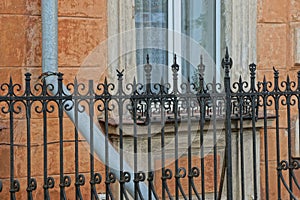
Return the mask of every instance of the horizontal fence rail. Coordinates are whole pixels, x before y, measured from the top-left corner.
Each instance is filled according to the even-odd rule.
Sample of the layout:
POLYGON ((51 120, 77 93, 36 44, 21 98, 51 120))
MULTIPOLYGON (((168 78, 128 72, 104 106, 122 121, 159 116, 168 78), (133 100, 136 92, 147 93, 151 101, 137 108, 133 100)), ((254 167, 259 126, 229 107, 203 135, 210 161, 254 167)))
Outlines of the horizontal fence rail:
POLYGON ((63 73, 47 74, 57 77, 57 84, 46 84, 45 75, 41 82, 33 84, 29 73, 25 73, 25 88, 19 83, 14 83, 11 77, 8 83, 1 83, 0 94, 0 140, 1 163, 0 174, 0 199, 169 199, 299 199, 299 174, 300 80, 300 71, 295 82, 288 77, 282 81, 279 77, 279 73, 275 68, 273 80, 256 81, 256 64, 249 64, 250 82, 240 79, 232 84, 229 76, 232 62, 227 51, 222 63, 225 74, 223 83, 217 83, 214 76, 211 83, 205 83, 205 66, 202 59, 196 73, 197 78, 195 82, 179 82, 179 67, 175 55, 172 70, 172 83, 165 83, 163 79, 158 83, 151 83, 152 66, 149 62, 149 56, 144 67, 145 75, 145 83, 140 83, 135 79, 127 85, 124 81, 124 70, 117 70, 117 81, 114 83, 107 80, 97 84, 92 81, 80 82, 76 79, 64 86, 63 73), (85 121, 80 121, 80 113, 86 113, 89 117, 89 122, 83 126, 89 127, 89 134, 84 138, 77 127, 85 121), (95 121, 103 133, 104 141, 95 140, 95 121), (74 110, 74 122, 70 121, 63 112, 74 110), (98 155, 95 149, 99 144, 104 153, 104 158, 98 155), (118 151, 118 158, 112 157, 111 151, 118 151), (118 168, 113 168, 111 163, 117 159, 118 168))

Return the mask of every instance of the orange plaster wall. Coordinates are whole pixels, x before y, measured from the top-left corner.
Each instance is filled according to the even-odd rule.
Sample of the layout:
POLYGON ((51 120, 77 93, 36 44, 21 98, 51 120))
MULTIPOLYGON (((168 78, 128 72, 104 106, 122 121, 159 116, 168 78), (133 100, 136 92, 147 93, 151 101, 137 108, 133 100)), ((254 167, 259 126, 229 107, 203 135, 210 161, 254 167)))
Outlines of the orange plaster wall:
MULTIPOLYGON (((13 78, 14 82, 24 84, 24 74, 28 72, 32 73, 32 83, 39 83, 38 78, 42 71, 41 68, 42 37, 41 30, 41 0, 0 0, 0 80, 1 84, 9 81, 10 76, 13 78)), ((107 9, 106 0, 58 0, 58 46, 59 51, 58 54, 58 71, 62 72, 66 81, 73 81, 83 63, 88 55, 102 42, 106 40, 107 36, 107 9)), ((15 141, 19 146, 15 148, 15 175, 21 184, 21 190, 17 195, 18 200, 27 198, 26 190, 27 184, 26 174, 27 170, 26 153, 26 121, 23 114, 16 116, 13 127, 15 134, 15 141)), ((33 194, 34 198, 39 199, 43 196, 43 144, 42 117, 38 115, 32 115, 31 132, 32 142, 32 175, 37 179, 38 185, 37 189, 33 194)), ((53 114, 48 118, 49 135, 48 142, 52 142, 48 146, 48 172, 56 179, 56 187, 50 191, 51 199, 59 199, 59 153, 58 127, 58 122, 57 115, 53 114)), ((0 117, 0 148, 0 178, 3 182, 4 187, 0 195, 0 199, 9 199, 9 193, 9 121, 8 115, 1 114, 0 117)), ((83 196, 88 199, 90 187, 89 179, 89 150, 85 141, 80 142, 80 172, 86 176, 86 183, 82 190, 83 196)), ((64 142, 65 152, 64 156, 66 173, 74 173, 74 142, 64 142)), ((74 140, 74 129, 71 122, 66 118, 64 120, 64 139, 74 140)), ((98 66, 95 65, 89 66, 89 71, 101 71, 105 74, 106 65, 98 66)), ((74 197, 75 192, 74 189, 75 175, 71 176, 72 182, 72 188, 66 190, 69 197, 74 197)), ((100 162, 96 161, 95 166, 95 170, 103 175, 104 167, 100 162)), ((97 189, 98 192, 103 192, 105 187, 103 182, 97 189)))
MULTIPOLYGON (((281 81, 286 80, 287 75, 291 76, 291 80, 297 81, 297 71, 300 70, 299 65, 295 61, 295 46, 296 42, 294 33, 296 28, 300 28, 300 0, 258 0, 257 33, 257 65, 258 71, 257 80, 262 81, 264 75, 268 81, 273 81, 273 66, 279 70, 280 76, 279 80, 281 81)), ((268 144, 269 180, 269 191, 270 199, 277 199, 277 169, 276 152, 275 121, 268 130, 268 144)), ((280 120, 279 124, 280 128, 281 152, 281 160, 287 158, 287 135, 286 130, 288 122, 286 115, 286 107, 283 107, 280 111, 280 120)), ((260 137, 261 141, 261 161, 260 165, 261 175, 261 199, 265 199, 266 195, 265 178, 266 180, 265 171, 264 138, 263 130, 260 137)), ((282 199, 288 199, 289 197, 284 187, 281 187, 281 191, 282 199)), ((294 126, 295 120, 292 116, 291 126, 294 126)), ((285 174, 286 178, 287 178, 288 174, 285 174)), ((291 109, 295 111, 298 109, 291 109)))

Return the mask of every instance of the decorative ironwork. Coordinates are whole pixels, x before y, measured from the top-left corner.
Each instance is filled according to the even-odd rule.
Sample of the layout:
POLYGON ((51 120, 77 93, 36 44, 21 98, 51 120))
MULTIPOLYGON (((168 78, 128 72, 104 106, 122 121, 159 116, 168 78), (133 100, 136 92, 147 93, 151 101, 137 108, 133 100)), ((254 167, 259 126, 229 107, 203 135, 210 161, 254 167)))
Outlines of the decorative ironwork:
POLYGON ((44 199, 51 200, 51 191, 56 187, 60 187, 60 199, 73 198, 67 196, 66 187, 75 187, 75 199, 83 199, 84 190, 88 180, 91 199, 99 199, 97 185, 104 186, 107 199, 130 199, 127 186, 132 183, 135 199, 171 199, 176 198, 193 199, 206 199, 208 193, 212 193, 214 199, 221 199, 224 185, 226 185, 226 199, 233 199, 233 176, 238 176, 241 191, 240 199, 245 199, 247 195, 247 186, 251 184, 253 199, 261 199, 260 195, 265 195, 264 199, 271 199, 269 195, 271 188, 269 181, 270 172, 269 153, 269 135, 270 118, 274 121, 274 129, 276 137, 277 187, 277 198, 282 199, 284 195, 283 186, 292 200, 297 198, 295 191, 300 189, 296 174, 300 167, 299 161, 293 157, 292 142, 293 136, 291 120, 294 115, 300 118, 300 71, 297 82, 291 80, 289 76, 283 81, 279 82, 279 71, 274 68, 274 80, 268 80, 265 76, 262 81, 256 81, 256 64, 249 64, 250 82, 246 82, 240 77, 238 81, 231 84, 230 73, 233 63, 227 50, 222 63, 225 73, 223 84, 217 83, 214 76, 212 83, 205 84, 205 65, 201 55, 198 67, 198 83, 180 82, 178 59, 175 54, 171 68, 173 75, 172 83, 166 83, 162 80, 158 83, 151 83, 152 66, 147 55, 145 67, 146 84, 141 84, 135 79, 129 84, 124 83, 124 70, 117 70, 117 86, 106 79, 97 85, 93 82, 79 83, 77 79, 63 87, 63 73, 42 74, 41 83, 32 85, 31 74, 25 73, 25 88, 18 83, 13 83, 12 79, 0 85, 0 114, 9 117, 9 170, 9 187, 0 181, 0 196, 6 192, 5 187, 9 188, 10 198, 15 200, 22 188, 26 188, 28 199, 34 199, 38 184, 32 173, 33 158, 32 143, 33 115, 42 116, 43 160, 43 181, 44 199), (16 134, 14 126, 16 117, 24 116, 25 122, 26 140, 27 186, 22 187, 15 173, 16 165, 14 156, 16 147, 16 134), (65 133, 64 110, 74 110, 74 149, 74 181, 65 169, 66 150, 64 137, 65 133), (81 142, 77 124, 81 123, 78 113, 86 113, 91 119, 88 123, 90 140, 89 175, 84 175, 81 170, 80 159, 80 148, 81 142), (50 163, 49 136, 48 121, 51 114, 57 116, 58 122, 59 179, 55 185, 54 175, 49 173, 50 163), (99 115, 104 135, 103 151, 105 151, 104 172, 97 172, 95 166, 95 148, 99 141, 94 141, 94 122, 92 118, 99 115), (110 157, 108 145, 113 141, 113 137, 117 137, 118 141, 116 148, 120 153, 119 170, 109 168, 109 162, 116 158, 110 157), (236 154, 239 158, 239 174, 233 171, 232 150, 233 131, 237 131, 239 147, 236 154), (128 136, 133 153, 132 172, 125 170, 126 153, 124 151, 128 136), (282 106, 286 111, 286 128, 287 145, 281 145, 281 119, 282 106), (263 158, 257 157, 258 153, 257 123, 259 119, 263 123, 262 130, 263 158), (262 174, 265 186, 260 194, 258 170, 260 159, 264 159, 264 170, 262 174), (253 159, 247 163, 245 149, 250 143, 253 159), (251 133, 251 142, 246 145, 244 137, 249 137, 243 131, 246 124, 251 133), (57 76, 57 83, 45 84, 48 75, 57 76), (251 165, 253 180, 248 183, 246 168, 251 165), (287 147, 287 157, 281 156, 281 149, 287 147), (139 157, 140 147, 144 150, 145 157, 139 157), (206 154, 212 155, 212 163, 206 160, 206 154), (116 195, 113 185, 119 184, 119 191, 116 195), (210 183, 207 171, 213 168, 210 183), (117 133, 111 134, 111 126, 116 127, 117 133), (187 151, 181 152, 183 139, 187 151), (214 144, 208 152, 208 140, 214 144), (221 168, 219 157, 225 154, 221 168), (145 168, 141 171, 139 163, 145 163, 145 168), (148 196, 144 196, 144 185, 146 185, 148 196), (125 133, 125 126, 130 126, 129 133, 125 133), (186 158, 186 164, 181 163, 181 158, 186 158), (197 151, 198 161, 193 160, 197 151), (171 156, 174 163, 167 163, 171 156), (160 148, 160 153, 154 152, 160 148), (223 170, 220 175, 219 167, 223 170), (170 137, 173 143, 169 143, 170 137))

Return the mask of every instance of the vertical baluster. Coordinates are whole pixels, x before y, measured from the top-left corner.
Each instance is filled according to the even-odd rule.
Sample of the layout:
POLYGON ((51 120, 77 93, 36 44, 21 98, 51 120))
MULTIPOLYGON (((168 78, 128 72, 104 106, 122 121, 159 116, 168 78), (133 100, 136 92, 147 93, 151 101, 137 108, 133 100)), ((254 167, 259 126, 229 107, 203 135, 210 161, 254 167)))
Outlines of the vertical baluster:
POLYGON ((227 177, 227 199, 229 200, 233 199, 232 188, 232 161, 231 138, 231 92, 230 77, 229 73, 232 66, 232 60, 229 56, 228 52, 228 48, 226 48, 226 52, 225 57, 222 61, 222 67, 224 68, 225 72, 224 83, 226 99, 225 98, 226 108, 225 130, 226 144, 226 153, 225 151, 226 156, 225 156, 227 160, 226 161, 227 169, 226 167, 227 177))
MULTIPOLYGON (((278 81, 279 75, 279 71, 274 68, 273 67, 274 75, 274 88, 275 96, 274 94, 275 108, 275 114, 276 118, 275 118, 276 144, 276 158, 277 164, 279 167, 281 160, 280 146, 280 142, 279 123, 279 103, 280 93, 278 81)), ((281 171, 277 170, 277 187, 278 199, 281 199, 281 187, 280 172, 281 171)))
POLYGON ((263 104, 264 122, 264 147, 265 165, 265 189, 266 199, 268 200, 269 198, 269 180, 268 155, 268 135, 267 131, 268 127, 267 124, 267 102, 268 94, 266 77, 264 75, 263 84, 263 104))
POLYGON ((65 200, 67 199, 65 189, 65 187, 69 187, 71 181, 69 176, 65 176, 64 173, 64 140, 63 121, 63 102, 64 104, 63 97, 63 88, 62 83, 63 77, 62 79, 63 74, 62 73, 58 73, 58 93, 56 94, 58 99, 58 105, 59 129, 59 138, 60 164, 60 198, 61 200, 65 200))
POLYGON ((161 78, 161 82, 160 93, 161 94, 160 99, 161 104, 160 108, 161 120, 161 157, 161 170, 162 178, 161 176, 162 182, 162 199, 165 199, 166 197, 165 190, 167 190, 166 176, 165 167, 165 106, 166 100, 164 97, 164 85, 163 78, 161 78))
MULTIPOLYGON (((104 91, 103 93, 104 97, 105 125, 105 171, 106 177, 105 181, 106 187, 106 198, 107 200, 109 199, 113 200, 114 199, 113 196, 111 189, 111 184, 115 182, 116 178, 114 173, 110 171, 110 160, 109 143, 109 135, 108 128, 109 130, 108 124, 109 126, 108 119, 109 121, 108 112, 112 111, 112 109, 110 109, 109 104, 111 97, 110 93, 109 92, 109 88, 110 84, 108 84, 107 78, 105 78, 104 83, 104 91)), ((99 173, 96 173, 95 176, 98 183, 100 183, 100 177, 101 177, 99 173)))
POLYGON ((49 191, 50 188, 53 188, 55 183, 53 178, 52 177, 48 177, 48 149, 47 142, 48 144, 47 133, 47 105, 49 101, 47 103, 46 97, 47 99, 47 85, 45 79, 43 79, 42 90, 42 97, 44 98, 42 102, 43 123, 43 149, 44 147, 43 153, 44 159, 43 157, 44 163, 44 186, 43 184, 44 192, 44 199, 46 200, 50 200, 50 196, 49 191))
POLYGON ((2 192, 3 185, 1 179, 0 182, 0 192, 2 192))
POLYGON ((120 161, 119 160, 120 166, 120 200, 123 200, 124 198, 125 189, 124 187, 125 183, 124 168, 124 162, 123 137, 123 104, 121 96, 122 96, 123 82, 123 73, 122 73, 124 70, 121 72, 118 71, 118 93, 119 97, 118 102, 119 122, 119 143, 120 161))
MULTIPOLYGON (((300 96, 298 95, 297 94, 298 102, 298 127, 300 127, 300 96)), ((297 84, 297 92, 300 92, 300 71, 298 71, 297 74, 298 81, 297 84)), ((294 133, 299 135, 298 136, 298 137, 300 141, 300 129, 298 133, 294 133)), ((298 154, 300 157, 300 150, 298 147, 298 154)))
POLYGON ((256 65, 254 64, 250 64, 249 69, 250 67, 250 91, 252 95, 251 96, 251 110, 252 116, 251 120, 252 126, 252 132, 253 158, 253 177, 254 195, 254 199, 257 199, 258 197, 257 174, 257 155, 256 146, 257 148, 256 139, 256 116, 255 114, 257 109, 258 104, 257 102, 259 97, 256 95, 257 91, 255 87, 256 67, 256 65))
MULTIPOLYGON (((288 139, 287 143, 288 153, 288 160, 289 166, 293 162, 292 155, 292 148, 291 123, 291 96, 290 92, 292 91, 291 88, 291 84, 289 75, 287 76, 286 87, 286 92, 288 92, 288 94, 286 95, 286 99, 287 123, 287 127, 288 139)), ((293 171, 291 170, 294 170, 290 167, 289 168, 289 189, 291 193, 290 194, 290 198, 291 200, 294 199, 292 194, 293 192, 293 180, 291 175, 293 171)))
POLYGON ((147 148, 148 159, 148 199, 152 199, 153 179, 152 160, 152 151, 151 130, 151 85, 151 75, 152 67, 149 62, 149 56, 147 56, 147 63, 144 67, 146 79, 146 114, 147 134, 147 141, 148 149, 147 148))
MULTIPOLYGON (((243 124, 244 115, 243 117, 244 112, 243 111, 244 107, 244 103, 247 103, 244 98, 246 97, 243 94, 244 91, 243 86, 242 78, 240 75, 239 82, 239 88, 238 93, 239 91, 240 95, 238 98, 239 110, 239 116, 240 126, 239 130, 240 142, 240 154, 241 172, 241 196, 242 200, 246 199, 245 198, 245 177, 244 160, 244 141, 243 126, 244 122, 243 124)), ((245 106, 247 106, 246 104, 245 106)))
POLYGON ((62 83, 61 85, 62 79, 62 74, 59 74, 58 77, 58 93, 59 97, 58 104, 59 126, 59 143, 60 149, 59 147, 60 155, 60 198, 61 200, 65 200, 66 198, 65 190, 64 177, 64 165, 63 161, 64 155, 63 148, 64 150, 63 131, 63 111, 62 98, 61 100, 62 94, 62 83))
MULTIPOLYGON (((20 190, 20 185, 19 181, 15 179, 14 174, 14 107, 15 101, 11 100, 9 100, 9 106, 10 124, 10 198, 11 200, 15 200, 16 198, 16 194, 14 194, 20 190)), ((9 87, 8 85, 9 90, 9 94, 8 92, 9 97, 13 97, 14 95, 12 79, 10 76, 9 87)))
POLYGON ((186 100, 187 106, 186 105, 187 113, 187 120, 188 136, 188 193, 189 199, 192 199, 193 188, 192 187, 193 178, 192 161, 192 147, 191 130, 191 113, 190 109, 191 105, 191 96, 190 98, 191 93, 190 88, 191 84, 190 82, 190 78, 188 75, 187 93, 190 93, 186 96, 188 96, 186 100))
POLYGON ((150 98, 151 92, 151 73, 152 67, 149 62, 149 56, 147 56, 147 63, 144 67, 145 74, 146 78, 146 93, 145 91, 146 99, 146 108, 145 112, 146 116, 147 132, 147 142, 148 150, 147 148, 148 168, 148 199, 151 199, 152 197, 151 186, 153 178, 152 175, 151 156, 152 158, 151 151, 151 121, 150 117, 151 107, 151 102, 150 98))
POLYGON ((212 108, 213 108, 212 112, 213 122, 213 151, 214 169, 213 175, 214 177, 214 199, 217 200, 218 194, 218 162, 217 158, 218 154, 217 147, 218 147, 217 142, 217 136, 216 123, 217 125, 216 119, 217 117, 216 112, 217 114, 216 107, 216 99, 217 91, 216 78, 216 74, 214 74, 212 88, 212 94, 210 95, 212 102, 212 108))
MULTIPOLYGON (((95 186, 95 181, 94 162, 94 131, 93 126, 94 108, 94 100, 90 98, 88 100, 87 98, 89 110, 89 121, 90 139, 90 176, 91 194, 91 200, 96 199, 98 198, 95 186)), ((93 81, 91 80, 89 80, 88 85, 88 95, 89 97, 93 96, 93 81)), ((106 118, 105 120, 107 120, 106 118)))
POLYGON ((75 141, 74 145, 75 149, 75 196, 76 200, 82 199, 81 196, 79 180, 79 166, 78 159, 79 161, 78 146, 78 128, 77 130, 78 124, 78 102, 77 98, 78 94, 77 95, 78 90, 78 86, 77 79, 75 76, 74 85, 74 91, 73 93, 75 98, 74 101, 74 135, 75 141))
POLYGON ((25 77, 26 85, 25 91, 26 105, 26 120, 27 138, 27 190, 27 196, 28 200, 32 200, 32 191, 36 189, 37 183, 36 185, 36 180, 33 178, 31 178, 31 135, 30 130, 31 110, 31 103, 32 103, 29 98, 30 98, 31 94, 30 84, 31 78, 31 74, 29 73, 27 73, 25 74, 26 78, 25 77))
POLYGON ((179 66, 176 61, 176 55, 174 55, 174 62, 172 66, 173 76, 173 90, 174 96, 173 103, 174 121, 174 127, 175 143, 175 147, 174 145, 175 151, 175 193, 175 198, 178 199, 179 199, 179 182, 180 180, 179 167, 178 144, 178 101, 177 97, 178 93, 178 76, 179 66))
POLYGON ((199 84, 198 93, 199 97, 198 100, 200 107, 200 119, 199 123, 200 133, 200 151, 201 175, 201 189, 202 199, 205 199, 205 171, 204 148, 204 128, 205 120, 206 106, 206 102, 205 93, 206 93, 204 81, 204 76, 205 66, 203 63, 202 57, 201 55, 200 64, 199 66, 198 64, 199 76, 199 84))
POLYGON ((109 112, 107 95, 108 93, 108 85, 107 78, 105 78, 104 83, 104 106, 105 124, 105 173, 106 177, 105 181, 106 187, 106 200, 110 199, 109 198, 110 188, 110 180, 109 176, 110 172, 109 167, 109 159, 110 159, 109 155, 109 151, 108 147, 109 143, 108 126, 108 112, 109 112))
POLYGON ((121 71, 117 70, 118 82, 118 91, 117 95, 119 96, 118 99, 118 103, 119 123, 119 143, 120 161, 119 159, 120 167, 120 191, 119 196, 120 194, 120 200, 126 199, 128 199, 125 188, 125 182, 130 181, 127 179, 126 181, 126 176, 125 178, 126 173, 124 173, 124 160, 123 133, 123 100, 126 100, 122 98, 123 92, 123 74, 124 70, 121 71))
POLYGON ((137 87, 136 80, 134 77, 133 84, 133 89, 132 93, 133 99, 132 98, 133 104, 133 124, 134 144, 134 181, 134 199, 136 200, 138 199, 139 181, 138 173, 137 168, 137 131, 137 101, 136 97, 137 93, 137 87))
POLYGON ((75 147, 75 196, 76 200, 83 200, 82 195, 80 190, 80 186, 83 186, 85 183, 85 177, 81 174, 79 174, 79 143, 78 124, 78 118, 79 106, 78 99, 80 95, 79 92, 78 82, 76 77, 75 76, 74 85, 74 93, 73 91, 74 97, 74 121, 75 145, 74 143, 75 147))

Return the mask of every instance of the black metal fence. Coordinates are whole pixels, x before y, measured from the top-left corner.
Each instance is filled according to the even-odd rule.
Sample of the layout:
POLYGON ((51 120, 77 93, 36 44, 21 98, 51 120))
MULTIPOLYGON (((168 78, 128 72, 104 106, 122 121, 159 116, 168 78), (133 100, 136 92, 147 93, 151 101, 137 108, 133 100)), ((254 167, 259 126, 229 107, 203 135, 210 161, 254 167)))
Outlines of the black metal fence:
POLYGON ((30 73, 25 74, 25 88, 11 80, 1 85, 0 105, 2 122, 8 122, 7 127, 8 132, 0 131, 0 150, 9 147, 9 151, 1 151, 0 195, 1 199, 88 199, 131 199, 130 195, 135 199, 251 199, 299 199, 299 174, 300 80, 300 71, 296 81, 291 81, 288 75, 284 81, 279 81, 279 72, 274 69, 274 80, 256 81, 256 64, 250 64, 250 83, 241 80, 232 84, 229 76, 232 62, 227 52, 222 62, 225 73, 223 85, 215 81, 205 85, 203 62, 199 66, 198 83, 178 83, 179 66, 176 62, 176 56, 172 65, 173 83, 151 83, 151 66, 148 58, 145 66, 146 84, 141 84, 134 81, 123 86, 123 71, 117 71, 118 80, 116 85, 106 80, 95 86, 93 82, 83 83, 74 82, 63 86, 63 74, 50 74, 58 77, 54 82, 48 83, 49 77, 44 77, 43 82, 32 85, 30 73), (87 156, 80 153, 81 142, 88 142, 89 162, 80 162, 87 156), (26 155, 22 157, 17 156, 16 148, 22 145, 17 137, 23 138, 26 155), (33 151, 35 137, 41 140, 41 150, 38 154, 33 151), (65 111, 73 123, 74 131, 68 134, 70 124, 65 125, 65 111), (25 123, 21 130, 15 128, 15 123, 20 119, 25 119, 25 123), (57 136, 57 148, 50 148, 52 135, 57 136), (57 119, 56 131, 48 124, 51 118, 57 119), (96 171, 95 166, 100 160, 103 165, 102 171, 96 171), (59 163, 53 162, 53 152, 58 152, 59 163), (50 174, 56 164, 59 170, 59 174, 50 174), (39 128, 40 132, 33 135, 33 130, 39 128), (72 144, 72 148, 65 147, 68 142, 72 144), (34 118, 42 119, 39 125, 34 118), (70 152, 75 156, 68 160, 70 152), (26 171, 25 175, 20 175, 19 171, 26 171), (95 125, 95 116, 100 120, 95 125), (42 174, 37 173, 38 168, 42 174))

